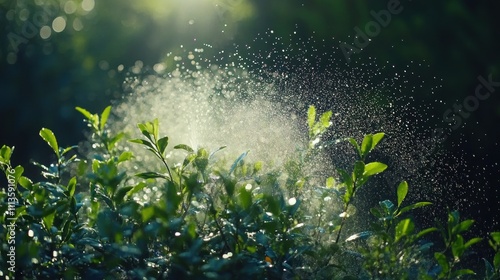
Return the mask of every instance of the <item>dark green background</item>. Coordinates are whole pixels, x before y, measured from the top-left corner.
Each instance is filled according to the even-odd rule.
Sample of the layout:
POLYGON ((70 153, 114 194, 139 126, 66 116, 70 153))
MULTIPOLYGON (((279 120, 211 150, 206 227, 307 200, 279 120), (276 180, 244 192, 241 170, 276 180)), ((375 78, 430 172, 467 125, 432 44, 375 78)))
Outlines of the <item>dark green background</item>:
MULTIPOLYGON (((75 13, 65 13, 66 0, 27 1, 0 0, 0 118, 1 122, 0 143, 17 146, 13 162, 27 167, 28 175, 34 176, 35 168, 28 165, 29 158, 44 162, 49 160, 49 150, 37 135, 42 126, 54 130, 62 146, 74 144, 84 139, 83 131, 85 127, 75 106, 85 107, 92 112, 100 111, 123 94, 121 85, 128 69, 139 60, 150 67, 161 61, 169 62, 168 52, 179 50, 181 43, 187 48, 205 43, 214 46, 213 51, 229 48, 234 44, 243 45, 249 43, 261 33, 271 29, 279 36, 287 37, 296 30, 302 38, 313 36, 318 42, 322 39, 353 44, 354 27, 364 28, 373 19, 369 12, 385 9, 389 1, 277 0, 198 0, 152 0, 148 1, 114 0, 96 1, 94 9, 86 14, 79 7, 75 13), (55 33, 45 40, 38 35, 27 36, 23 28, 37 13, 46 15, 47 26, 57 17, 64 16, 68 23, 63 32, 55 33), (85 27, 77 32, 70 26, 77 17, 85 27), (16 48, 12 44, 13 34, 27 39, 16 48), (122 64, 126 70, 120 72, 115 70, 122 64)), ((436 105, 434 126, 443 127, 443 113, 455 103, 461 104, 466 97, 472 95, 478 83, 477 76, 492 76, 494 81, 500 81, 500 8, 499 1, 402 1, 402 12, 392 16, 391 20, 361 53, 352 56, 362 60, 371 57, 400 66, 419 62, 430 65, 425 75, 437 78, 442 86, 436 93, 443 102, 436 105)), ((496 165, 499 155, 500 87, 489 98, 481 103, 460 128, 451 132, 449 139, 444 142, 445 148, 465 159, 467 182, 475 181, 469 192, 487 192, 488 201, 463 208, 468 212, 464 215, 488 222, 499 210, 500 167, 496 165)), ((434 102, 436 96, 415 92, 415 102, 434 102)), ((261 43, 258 47, 264 49, 271 46, 261 43)), ((73 1, 80 7, 81 1, 73 1)))

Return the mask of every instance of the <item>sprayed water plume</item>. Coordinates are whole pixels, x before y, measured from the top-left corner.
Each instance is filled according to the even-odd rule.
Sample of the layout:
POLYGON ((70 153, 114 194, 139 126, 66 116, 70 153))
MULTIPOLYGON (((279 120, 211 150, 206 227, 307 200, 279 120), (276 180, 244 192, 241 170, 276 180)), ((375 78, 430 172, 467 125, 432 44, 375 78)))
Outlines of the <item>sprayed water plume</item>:
MULTIPOLYGON (((280 52, 272 51, 266 56, 260 54, 252 55, 253 59, 244 59, 236 49, 233 53, 223 52, 214 61, 200 57, 198 62, 191 51, 186 51, 185 57, 176 55, 173 60, 178 62, 174 70, 164 75, 145 75, 141 78, 131 77, 126 82, 126 90, 131 93, 114 109, 119 121, 115 123, 115 131, 124 130, 137 135, 136 124, 156 118, 160 120, 163 135, 168 135, 172 144, 184 143, 194 147, 205 147, 213 150, 221 146, 228 146, 224 152, 233 159, 243 152, 249 150, 249 158, 281 165, 299 149, 307 146, 307 129, 305 125, 305 113, 310 103, 322 110, 334 111, 332 130, 324 140, 323 145, 345 137, 360 137, 367 133, 383 131, 390 135, 401 134, 403 124, 394 118, 402 112, 393 105, 396 101, 384 96, 389 88, 394 96, 403 91, 403 86, 397 83, 397 78, 379 78, 382 74, 375 64, 363 65, 350 69, 343 68, 332 58, 330 68, 320 70, 314 64, 314 57, 306 53, 297 57, 287 52, 292 49, 284 49, 280 52)), ((354 153, 349 145, 336 145, 327 150, 331 154, 327 161, 325 156, 316 165, 318 169, 333 171, 333 167, 343 167, 353 160, 354 153)), ((140 149, 134 147, 140 163, 146 155, 140 149)), ((326 173, 316 170, 316 173, 326 173)))
POLYGON ((226 81, 229 70, 223 71, 215 68, 198 71, 177 72, 166 77, 149 77, 130 87, 134 94, 127 97, 126 101, 115 107, 115 111, 120 120, 116 128, 135 133, 136 124, 158 118, 162 129, 161 134, 169 136, 171 143, 176 144, 184 143, 195 148, 203 147, 214 150, 222 146, 227 146, 224 152, 235 157, 249 149, 249 158, 281 164, 297 149, 306 145, 307 141, 301 128, 302 124, 293 113, 267 99, 265 95, 277 90, 270 84, 253 81, 244 70, 235 77, 241 85, 226 81))
MULTIPOLYGON (((162 130, 160 134, 169 136, 172 145, 184 143, 194 147, 205 147, 211 150, 227 145, 223 153, 228 165, 240 154, 249 150, 249 160, 262 160, 280 166, 300 148, 307 146, 307 129, 305 123, 307 105, 315 105, 320 111, 333 110, 332 127, 323 140, 324 152, 311 171, 324 177, 333 175, 334 168, 347 168, 356 155, 348 143, 335 141, 347 137, 359 139, 365 134, 383 131, 387 136, 373 156, 378 160, 388 163, 390 167, 373 185, 372 190, 362 193, 357 200, 361 207, 370 208, 379 200, 392 196, 398 183, 407 179, 412 187, 409 199, 413 201, 426 200, 450 205, 446 193, 453 190, 457 199, 468 194, 457 167, 464 164, 460 155, 449 156, 442 147, 442 143, 433 134, 436 107, 442 102, 435 95, 440 86, 434 77, 430 80, 418 74, 428 71, 427 66, 416 63, 404 66, 397 66, 371 58, 345 63, 340 51, 327 42, 317 42, 312 39, 295 38, 296 34, 284 39, 267 32, 255 40, 252 45, 238 46, 211 56, 203 53, 207 46, 175 55, 171 54, 165 59, 173 63, 170 68, 162 65, 161 72, 128 78, 124 85, 128 95, 113 108, 117 119, 111 126, 114 131, 124 130, 138 137, 136 124, 158 118, 162 130), (415 102, 418 95, 429 96, 434 102, 415 102)), ((157 162, 139 148, 133 146, 137 162, 151 166, 157 162)), ((454 208, 461 207, 458 199, 454 208)), ((173 152, 169 156, 174 159, 177 154, 173 152)), ((429 223, 435 215, 430 213, 429 223)))

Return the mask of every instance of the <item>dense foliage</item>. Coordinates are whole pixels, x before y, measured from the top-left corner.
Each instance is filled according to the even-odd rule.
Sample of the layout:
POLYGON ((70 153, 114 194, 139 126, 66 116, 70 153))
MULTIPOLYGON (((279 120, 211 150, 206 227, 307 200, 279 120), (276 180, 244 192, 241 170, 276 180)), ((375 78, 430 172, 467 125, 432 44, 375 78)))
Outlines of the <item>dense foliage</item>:
MULTIPOLYGON (((354 207, 356 195, 372 177, 388 168, 384 163, 370 160, 370 153, 384 137, 384 133, 368 134, 360 142, 352 138, 339 140, 350 143, 359 155, 351 170, 338 170, 330 177, 319 179, 311 173, 310 164, 322 150, 321 137, 331 124, 331 111, 318 115, 312 105, 308 112, 309 144, 281 167, 262 162, 248 162, 245 151, 230 164, 218 156, 220 150, 195 149, 183 144, 173 146, 173 152, 184 155, 182 160, 173 162, 166 152, 171 151, 168 137, 159 135, 159 120, 137 124, 143 138, 129 139, 128 143, 141 145, 156 157, 163 166, 160 170, 143 169, 138 174, 134 168, 134 154, 125 148, 125 133, 113 134, 105 127, 112 108, 108 107, 99 115, 77 108, 84 115, 92 133, 90 141, 94 151, 90 158, 77 156, 75 147, 61 148, 51 130, 43 128, 39 134, 53 150, 56 160, 48 165, 37 163, 45 180, 34 182, 23 175, 23 167, 10 165, 14 147, 3 146, 0 150, 0 165, 6 176, 10 188, 1 192, 0 242, 3 252, 10 252, 10 243, 15 245, 14 267, 9 261, 13 259, 3 253, 0 257, 0 273, 3 277, 14 276, 29 279, 265 279, 451 279, 481 276, 485 279, 497 279, 500 275, 500 232, 491 233, 488 240, 495 254, 492 260, 484 259, 483 272, 470 270, 466 252, 482 238, 463 238, 475 221, 461 219, 457 211, 450 212, 446 224, 420 230, 408 213, 417 208, 430 206, 431 202, 404 203, 410 187, 406 181, 401 182, 396 191, 395 202, 384 200, 370 210, 374 217, 361 233, 345 234, 355 214, 354 207), (442 246, 434 244, 423 238, 434 232, 442 235, 442 246), (9 225, 15 224, 14 232, 9 225)), ((149 168, 146 163, 139 168, 149 168)))

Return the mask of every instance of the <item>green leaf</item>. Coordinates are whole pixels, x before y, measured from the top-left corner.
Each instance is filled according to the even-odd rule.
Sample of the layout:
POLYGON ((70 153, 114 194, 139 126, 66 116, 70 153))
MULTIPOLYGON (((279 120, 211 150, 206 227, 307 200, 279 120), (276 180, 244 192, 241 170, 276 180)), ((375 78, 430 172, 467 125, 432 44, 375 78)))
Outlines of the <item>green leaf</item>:
POLYGON ((338 171, 341 177, 342 182, 345 186, 346 187, 346 191, 344 197, 344 202, 347 203, 349 202, 353 195, 354 189, 354 183, 350 174, 345 171, 341 169, 338 169, 338 171))
POLYGON ((262 171, 263 163, 262 161, 257 161, 256 163, 255 161, 254 168, 254 174, 260 171, 261 169, 262 171))
POLYGON ((111 106, 107 106, 103 111, 101 115, 100 122, 100 130, 103 131, 106 123, 110 114, 111 110, 111 106))
POLYGON ((375 175, 384 171, 387 167, 387 165, 379 162, 372 162, 365 165, 365 170, 363 175, 366 176, 370 176, 375 175))
POLYGON ((141 173, 135 174, 135 176, 145 179, 149 179, 158 178, 168 179, 168 177, 167 175, 155 172, 145 172, 141 173))
POLYGON ((355 196, 355 187, 353 182, 352 181, 346 184, 346 191, 344 197, 344 202, 347 203, 355 196))
POLYGON ((69 195, 69 197, 73 197, 74 194, 76 189, 76 184, 77 182, 76 177, 72 177, 69 182, 67 188, 69 195))
POLYGON ((198 169, 200 171, 203 173, 206 169, 208 165, 209 160, 208 159, 209 155, 207 150, 205 148, 202 148, 198 149, 194 162, 195 165, 198 169))
POLYGON ((460 233, 466 231, 474 224, 474 220, 467 220, 460 222, 460 223, 453 227, 452 232, 456 233, 460 233))
POLYGON ((72 150, 78 148, 78 146, 72 146, 65 148, 61 153, 61 155, 63 155, 72 150))
POLYGON ((417 203, 407 206, 401 209, 396 216, 398 216, 402 214, 411 210, 427 206, 433 204, 430 202, 417 202, 417 203))
POLYGON ((397 189, 398 207, 399 208, 402 202, 405 198, 408 192, 408 183, 405 181, 404 181, 400 183, 397 189))
POLYGON ((99 171, 100 165, 101 167, 101 162, 96 159, 93 159, 92 164, 92 172, 97 174, 99 171))
POLYGON ((473 270, 469 269, 459 269, 461 270, 457 270, 452 273, 452 279, 455 279, 460 277, 458 276, 467 275, 475 275, 475 272, 473 270))
POLYGON ((311 105, 308 110, 307 116, 309 131, 311 131, 316 121, 316 110, 315 106, 311 105))
POLYGON ((490 235, 491 238, 495 243, 500 245, 500 232, 491 232, 490 235))
POLYGON ((26 189, 30 191, 33 191, 33 183, 29 178, 22 176, 21 176, 18 181, 19 184, 26 189))
POLYGON ((482 241, 482 238, 473 238, 471 239, 464 244, 464 248, 467 249, 471 246, 478 243, 482 241))
POLYGON ((75 109, 84 115, 85 118, 90 121, 93 120, 93 116, 90 112, 85 109, 80 107, 76 107, 75 109))
POLYGON ((194 153, 194 151, 190 146, 183 144, 179 144, 175 146, 174 145, 174 149, 181 149, 186 151, 190 153, 194 153))
POLYGON ((182 167, 183 168, 185 168, 189 163, 193 162, 196 158, 196 154, 192 153, 191 153, 187 155, 183 162, 182 167))
POLYGON ((108 149, 112 150, 118 142, 119 141, 125 136, 125 133, 122 132, 115 135, 115 136, 108 140, 108 149))
POLYGON ((142 134, 148 138, 151 142, 156 142, 154 141, 158 139, 159 131, 159 124, 158 119, 156 119, 151 122, 140 123, 137 125, 142 134))
POLYGON ((22 216, 27 215, 27 210, 26 212, 27 207, 25 206, 21 206, 16 208, 16 219, 22 216))
POLYGON ((366 239, 373 235, 373 232, 371 231, 365 231, 363 232, 357 233, 348 237, 345 241, 348 242, 360 239, 366 239))
POLYGON ((165 137, 160 138, 157 143, 158 143, 159 152, 162 154, 163 154, 168 145, 169 139, 166 135, 165 137))
POLYGON ((374 207, 370 209, 371 214, 377 218, 381 218, 385 216, 380 210, 379 208, 374 207))
POLYGON ((71 220, 67 220, 63 227, 62 233, 63 241, 67 241, 69 239, 70 235, 70 228, 72 224, 72 222, 71 220))
POLYGON ((226 148, 228 146, 222 146, 216 149, 216 150, 211 153, 210 154, 208 158, 209 158, 209 159, 213 157, 214 155, 215 154, 220 151, 226 148))
POLYGON ((149 141, 148 141, 141 139, 129 139, 128 141, 132 143, 134 143, 146 145, 149 147, 152 147, 149 141))
POLYGON ((243 209, 248 209, 252 204, 252 197, 251 192, 245 189, 246 188, 241 188, 240 190, 239 197, 240 205, 241 205, 243 209))
POLYGON ((5 145, 4 144, 0 150, 0 163, 11 166, 10 165, 10 160, 14 147, 11 148, 11 147, 5 145))
POLYGON ((81 206, 81 204, 79 205, 78 206, 75 198, 74 195, 72 198, 71 196, 70 209, 71 213, 75 215, 76 215, 76 214, 80 208, 81 206))
POLYGON ((362 156, 361 148, 354 138, 348 138, 348 140, 355 148, 358 153, 359 157, 363 157, 362 156))
POLYGON ((331 121, 332 111, 326 111, 328 112, 324 112, 320 117, 320 121, 324 129, 328 128, 331 124, 330 119, 331 121))
POLYGON ((129 190, 126 195, 129 197, 136 193, 144 188, 147 184, 143 182, 139 182, 139 183, 129 190))
POLYGON ((446 257, 443 253, 437 252, 435 252, 434 255, 435 258, 441 268, 441 272, 440 275, 445 275, 448 273, 449 269, 449 265, 446 257))
POLYGON ((453 211, 448 214, 448 224, 451 225, 457 225, 460 219, 460 213, 457 211, 453 211))
POLYGON ((114 205, 113 202, 109 196, 100 191, 96 191, 96 195, 99 197, 107 204, 109 208, 114 209, 114 205))
POLYGON ((242 163, 242 161, 247 155, 249 151, 245 151, 247 152, 242 153, 236 160, 232 165, 230 169, 229 174, 231 174, 236 168, 241 161, 242 163))
POLYGON ((495 255, 493 260, 493 264, 496 269, 496 270, 500 270, 500 251, 497 251, 495 255))
POLYGON ((182 201, 182 196, 178 194, 175 184, 170 181, 167 181, 165 186, 166 190, 166 198, 167 198, 165 206, 166 208, 166 213, 172 214, 176 212, 178 209, 182 201))
POLYGON ((144 145, 149 148, 149 150, 153 151, 154 153, 155 149, 153 145, 150 141, 145 140, 141 139, 129 139, 131 140, 127 140, 130 142, 144 145))
POLYGON ((330 177, 326 179, 326 187, 329 188, 333 188, 335 185, 335 179, 332 177, 330 177))
POLYGON ((19 165, 14 168, 14 175, 13 173, 16 182, 18 182, 24 172, 24 168, 21 166, 19 165))
POLYGON ((229 197, 233 196, 235 188, 237 182, 235 179, 224 177, 222 177, 223 179, 225 189, 229 197))
POLYGON ((186 231, 187 235, 192 239, 194 240, 196 238, 197 234, 197 228, 195 223, 191 223, 187 226, 186 231))
POLYGON ((153 134, 156 140, 157 139, 159 138, 159 122, 158 118, 157 118, 153 120, 152 124, 153 130, 153 134))
POLYGON ((151 123, 145 122, 147 123, 138 123, 137 125, 142 134, 147 137, 150 141, 153 141, 152 137, 151 139, 152 133, 152 128, 150 124, 151 123))
POLYGON ((97 133, 99 129, 99 116, 96 114, 92 114, 86 110, 82 108, 78 107, 76 107, 76 110, 83 114, 86 119, 85 120, 94 131, 95 132, 97 133))
POLYGON ((404 219, 397 224, 395 231, 395 242, 397 242, 402 238, 412 233, 414 229, 414 224, 411 219, 404 219))
POLYGON ((457 234, 456 237, 455 241, 453 242, 451 247, 452 249, 452 253, 454 258, 457 259, 461 257, 465 250, 464 245, 464 241, 463 237, 459 234, 457 234))
POLYGON ((354 166, 354 172, 353 170, 354 175, 354 179, 355 181, 360 179, 362 178, 365 171, 365 164, 361 161, 356 161, 355 165, 354 166))
POLYGON ((126 152, 121 153, 117 160, 117 163, 119 163, 127 161, 131 159, 132 157, 133 159, 133 153, 129 151, 124 151, 126 152))
POLYGON ((115 203, 116 204, 118 205, 123 202, 124 198, 128 193, 129 191, 133 189, 133 187, 131 186, 126 186, 118 189, 114 195, 113 199, 115 203))
POLYGON ((199 150, 198 148, 197 154, 197 158, 199 158, 208 159, 209 155, 208 150, 204 148, 200 148, 199 150))
POLYGON ((55 216, 55 210, 53 210, 49 212, 51 213, 46 214, 42 219, 47 230, 50 231, 51 228, 53 224, 55 216))
POLYGON ((432 232, 438 231, 438 229, 434 227, 430 228, 428 228, 421 231, 417 234, 417 238, 419 238, 432 232))
POLYGON ((48 144, 54 151, 58 158, 60 158, 59 149, 58 144, 56 138, 54 134, 51 130, 46 128, 42 128, 39 133, 39 134, 48 144))
POLYGON ((375 149, 376 145, 382 140, 385 135, 384 133, 380 132, 381 133, 377 133, 372 136, 372 141, 371 150, 375 149))
POLYGON ((372 140, 373 135, 369 134, 364 137, 364 138, 361 145, 361 152, 363 159, 371 150, 373 138, 372 140))

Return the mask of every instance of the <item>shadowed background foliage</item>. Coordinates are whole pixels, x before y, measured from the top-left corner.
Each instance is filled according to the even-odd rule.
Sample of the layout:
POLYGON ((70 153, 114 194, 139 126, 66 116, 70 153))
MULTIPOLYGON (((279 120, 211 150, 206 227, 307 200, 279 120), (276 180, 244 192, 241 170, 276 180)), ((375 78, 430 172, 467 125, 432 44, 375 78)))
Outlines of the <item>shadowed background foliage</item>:
MULTIPOLYGON (((323 39, 333 42, 353 44, 356 26, 363 30, 368 22, 373 21, 372 11, 376 12, 387 8, 387 2, 315 0, 311 1, 265 0, 151 0, 147 1, 115 0, 100 1, 88 0, 0 0, 0 119, 1 123, 0 144, 13 145, 17 147, 13 162, 27 167, 28 176, 35 176, 35 168, 28 164, 29 159, 43 160, 50 152, 37 136, 40 127, 49 127, 55 132, 62 146, 74 144, 84 139, 81 115, 73 109, 77 105, 93 112, 100 111, 112 101, 125 93, 121 85, 130 72, 138 74, 145 69, 153 69, 159 72, 170 69, 174 64, 169 53, 184 48, 208 45, 207 52, 229 48, 235 44, 243 46, 267 30, 285 38, 294 32, 304 38, 312 36, 319 42, 323 39)), ((500 36, 499 1, 408 1, 400 0, 401 13, 392 16, 390 23, 380 31, 360 53, 351 55, 362 60, 371 57, 400 66, 415 62, 429 65, 429 71, 421 74, 437 78, 442 86, 436 92, 443 103, 436 104, 435 125, 443 127, 443 113, 455 103, 462 104, 467 96, 473 95, 478 82, 477 77, 492 75, 492 81, 500 81, 500 36)), ((451 153, 461 154, 469 162, 467 176, 475 176, 475 169, 488 168, 489 177, 479 176, 476 181, 493 199, 485 203, 483 209, 469 209, 477 219, 498 210, 499 166, 494 164, 500 155, 498 122, 500 122, 499 87, 466 118, 464 124, 452 133, 444 145, 451 153)), ((434 102, 436 97, 422 92, 414 92, 415 102, 434 102)), ((264 49, 272 46, 262 43, 254 43, 256 47, 264 49)))

